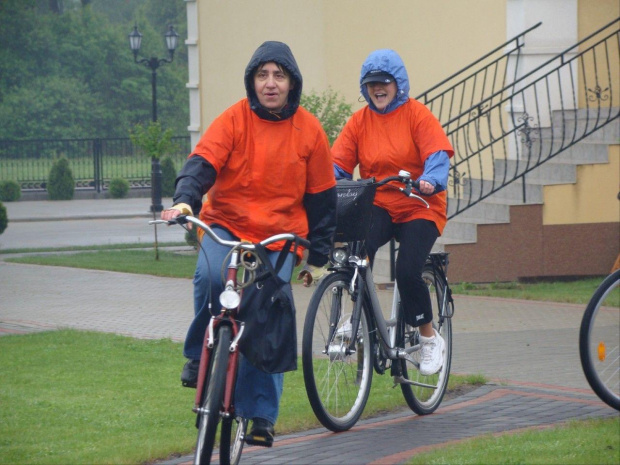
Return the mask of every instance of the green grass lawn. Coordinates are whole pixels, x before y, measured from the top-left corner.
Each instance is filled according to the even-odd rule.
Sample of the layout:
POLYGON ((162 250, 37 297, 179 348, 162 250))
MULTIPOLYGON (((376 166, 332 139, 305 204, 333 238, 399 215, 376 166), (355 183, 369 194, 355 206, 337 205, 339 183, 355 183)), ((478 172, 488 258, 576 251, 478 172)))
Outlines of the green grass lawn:
POLYGON ((445 446, 431 453, 420 454, 410 461, 409 465, 497 465, 532 464, 549 465, 616 465, 620 463, 620 417, 609 419, 601 419, 569 422, 565 424, 542 430, 536 429, 518 433, 507 433, 500 436, 487 435, 479 438, 468 440, 458 444, 445 446))
MULTIPOLYGON (((140 248, 136 245, 124 245, 121 250, 110 250, 111 246, 96 249, 85 253, 83 248, 76 249, 64 248, 62 254, 50 254, 44 255, 31 252, 21 257, 5 259, 12 262, 58 266, 63 266, 105 270, 134 273, 145 273, 166 277, 193 277, 196 260, 196 252, 173 252, 160 248, 158 261, 153 250, 145 250, 143 243, 140 248), (77 253, 67 253, 72 251, 77 253)), ((587 304, 593 293, 603 278, 591 278, 574 281, 564 281, 528 283, 513 282, 509 283, 475 284, 469 283, 451 284, 454 294, 461 295, 488 296, 534 300, 587 304)), ((19 253, 19 250, 3 251, 3 253, 19 253)), ((45 252, 50 250, 42 249, 37 252, 45 252)))
MULTIPOLYGON (((181 344, 165 340, 141 340, 111 334, 70 330, 62 330, 0 337, 0 371, 2 375, 0 386, 0 464, 131 464, 151 462, 175 454, 191 454, 196 438, 195 416, 192 412, 195 390, 181 387, 179 378, 183 361, 181 344)), ((307 401, 300 362, 298 371, 285 374, 285 385, 276 432, 280 434, 320 427, 307 401)), ((374 376, 370 399, 363 416, 368 417, 383 412, 406 408, 400 389, 392 389, 391 376, 374 376)), ((481 376, 463 377, 451 376, 449 390, 464 384, 478 384, 486 382, 481 376)))

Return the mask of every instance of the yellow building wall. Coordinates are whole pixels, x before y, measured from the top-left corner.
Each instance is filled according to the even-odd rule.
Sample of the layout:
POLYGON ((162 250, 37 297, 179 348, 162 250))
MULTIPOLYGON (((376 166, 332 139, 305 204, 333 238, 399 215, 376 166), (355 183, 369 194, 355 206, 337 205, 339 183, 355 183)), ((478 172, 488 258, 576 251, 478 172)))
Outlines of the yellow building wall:
POLYGON ((620 222, 620 203, 618 196, 620 189, 620 145, 611 145, 609 149, 609 163, 577 166, 577 182, 572 184, 549 186, 544 187, 543 225, 577 224, 620 222))
MULTIPOLYGON (((620 1, 616 0, 579 0, 578 5, 578 34, 579 40, 583 39, 620 16, 620 1)), ((620 89, 620 58, 616 53, 612 53, 607 57, 599 56, 599 59, 609 58, 611 71, 608 76, 601 76, 599 84, 603 88, 610 87, 614 89, 620 89)), ((583 108, 586 104, 587 93, 583 92, 579 94, 579 106, 583 108)), ((588 82, 596 82, 590 72, 588 75, 588 82)), ((580 73, 578 77, 581 83, 583 78, 580 73)), ((608 30, 611 33, 613 29, 608 30)))
POLYGON ((386 3, 367 0, 198 0, 198 41, 200 65, 201 132, 226 108, 245 96, 243 77, 245 68, 253 52, 265 40, 281 40, 291 47, 303 75, 305 92, 315 91, 320 93, 330 87, 342 95, 356 110, 364 105, 359 102, 359 74, 362 62, 371 51, 380 48, 393 48, 401 55, 407 67, 411 83, 411 97, 415 96, 471 62, 506 40, 506 8, 504 2, 495 0, 456 1, 452 0, 392 0, 386 3))

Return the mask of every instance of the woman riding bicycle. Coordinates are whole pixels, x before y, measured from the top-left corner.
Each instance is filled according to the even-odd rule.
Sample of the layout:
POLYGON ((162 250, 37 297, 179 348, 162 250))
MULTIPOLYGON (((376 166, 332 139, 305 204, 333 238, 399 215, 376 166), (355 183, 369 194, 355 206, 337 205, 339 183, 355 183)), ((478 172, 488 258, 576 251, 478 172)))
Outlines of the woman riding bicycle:
POLYGON ((445 191, 448 179, 449 159, 455 153, 439 122, 424 105, 409 97, 409 80, 403 61, 394 50, 383 49, 372 52, 361 66, 360 89, 368 105, 355 113, 347 122, 332 148, 336 178, 350 178, 357 165, 362 178, 384 178, 405 170, 410 172, 412 179, 419 179, 421 193, 428 196, 429 208, 404 196, 398 191, 386 187, 377 191, 372 213, 372 224, 365 243, 372 264, 377 249, 395 237, 400 243, 396 269, 397 282, 406 321, 411 326, 419 327, 422 347, 420 371, 424 376, 438 372, 443 364, 444 340, 432 327, 432 310, 429 292, 421 276, 426 259, 446 223, 447 196, 445 191))
MULTIPOLYGON (((262 44, 255 52, 246 68, 244 79, 247 97, 227 109, 208 128, 187 160, 177 179, 173 207, 162 212, 162 219, 169 220, 181 214, 200 212, 200 219, 218 230, 218 235, 224 238, 241 238, 256 242, 275 234, 289 232, 308 239, 311 243, 307 260, 308 268, 313 271, 327 262, 335 225, 336 191, 328 140, 318 120, 299 105, 302 89, 302 77, 292 52, 285 43, 269 41, 262 44), (201 200, 208 191, 208 196, 203 205, 201 200)), ((188 330, 183 353, 189 360, 184 367, 181 378, 184 386, 195 387, 198 367, 206 326, 211 315, 219 312, 218 298, 223 288, 219 271, 228 250, 205 235, 201 243, 206 254, 199 254, 194 281, 194 319, 188 330)), ((253 420, 252 429, 246 439, 246 443, 271 447, 283 384, 283 373, 268 374, 259 370, 242 357, 236 384, 235 403, 237 415, 253 420)), ((279 276, 288 283, 297 258, 291 252, 279 276)), ((274 261, 278 251, 270 251, 270 260, 274 261)))

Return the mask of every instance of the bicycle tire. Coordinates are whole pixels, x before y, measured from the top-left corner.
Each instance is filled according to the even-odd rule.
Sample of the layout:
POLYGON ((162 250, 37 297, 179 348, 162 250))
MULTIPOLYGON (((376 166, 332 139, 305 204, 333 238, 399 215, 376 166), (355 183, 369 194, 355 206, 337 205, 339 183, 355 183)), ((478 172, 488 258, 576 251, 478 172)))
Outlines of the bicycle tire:
POLYGON ((619 269, 604 279, 594 293, 586 308, 580 325, 579 342, 580 357, 583 370, 589 384, 598 397, 608 405, 615 409, 620 411, 620 349, 619 345, 620 337, 620 271, 619 269))
POLYGON ((234 418, 230 417, 222 420, 220 431, 220 465, 238 465, 240 461, 244 444, 248 421, 247 419, 239 417, 234 418))
MULTIPOLYGON (((442 367, 438 373, 428 376, 424 376, 418 371, 420 350, 411 354, 413 362, 406 359, 400 360, 403 377, 407 380, 431 387, 401 383, 401 390, 409 408, 419 415, 426 415, 432 413, 439 407, 447 389, 451 365, 452 347, 452 327, 450 318, 439 319, 439 306, 445 294, 445 284, 441 279, 436 279, 432 266, 426 266, 423 271, 422 276, 429 289, 433 311, 433 326, 443 338, 445 343, 444 362, 442 367)), ((398 325, 399 337, 400 342, 405 341, 404 346, 409 347, 419 343, 419 333, 418 328, 411 327, 405 323, 401 312, 398 325)), ((450 305, 447 301, 444 305, 450 305)))
POLYGON ((194 463, 196 465, 208 465, 211 460, 218 425, 225 387, 231 337, 231 327, 221 324, 216 334, 216 339, 209 363, 207 380, 199 414, 198 429, 199 427, 194 463))
POLYGON ((313 412, 322 425, 334 432, 346 431, 355 425, 362 413, 367 402, 371 386, 373 371, 373 342, 369 334, 366 303, 364 302, 357 339, 356 352, 348 355, 343 351, 350 343, 351 332, 347 333, 345 325, 352 312, 353 304, 349 291, 351 276, 348 272, 335 272, 324 277, 312 295, 305 318, 302 347, 302 363, 306 390, 313 412), (329 341, 330 325, 330 318, 334 319, 336 329, 329 341))

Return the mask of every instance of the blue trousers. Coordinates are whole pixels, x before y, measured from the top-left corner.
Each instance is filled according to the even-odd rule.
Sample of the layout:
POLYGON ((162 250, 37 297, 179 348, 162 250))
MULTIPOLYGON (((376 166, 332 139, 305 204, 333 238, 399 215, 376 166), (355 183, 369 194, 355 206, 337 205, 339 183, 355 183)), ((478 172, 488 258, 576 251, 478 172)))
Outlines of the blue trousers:
MULTIPOLYGON (((202 241, 202 248, 199 253, 194 279, 194 319, 189 327, 184 346, 184 356, 189 359, 200 360, 205 332, 211 315, 217 315, 220 311, 219 296, 224 288, 221 275, 221 268, 230 248, 218 244, 205 234, 202 241)), ((235 406, 237 414, 245 418, 263 418, 275 424, 278 416, 280 400, 283 388, 283 374, 268 374, 256 368, 241 355, 235 394, 235 406)), ((280 278, 289 283, 295 261, 295 255, 290 252, 279 274, 280 278)), ((238 240, 229 232, 217 226, 213 228, 221 238, 229 240, 238 240)), ((269 252, 269 258, 274 266, 279 252, 269 252)))

